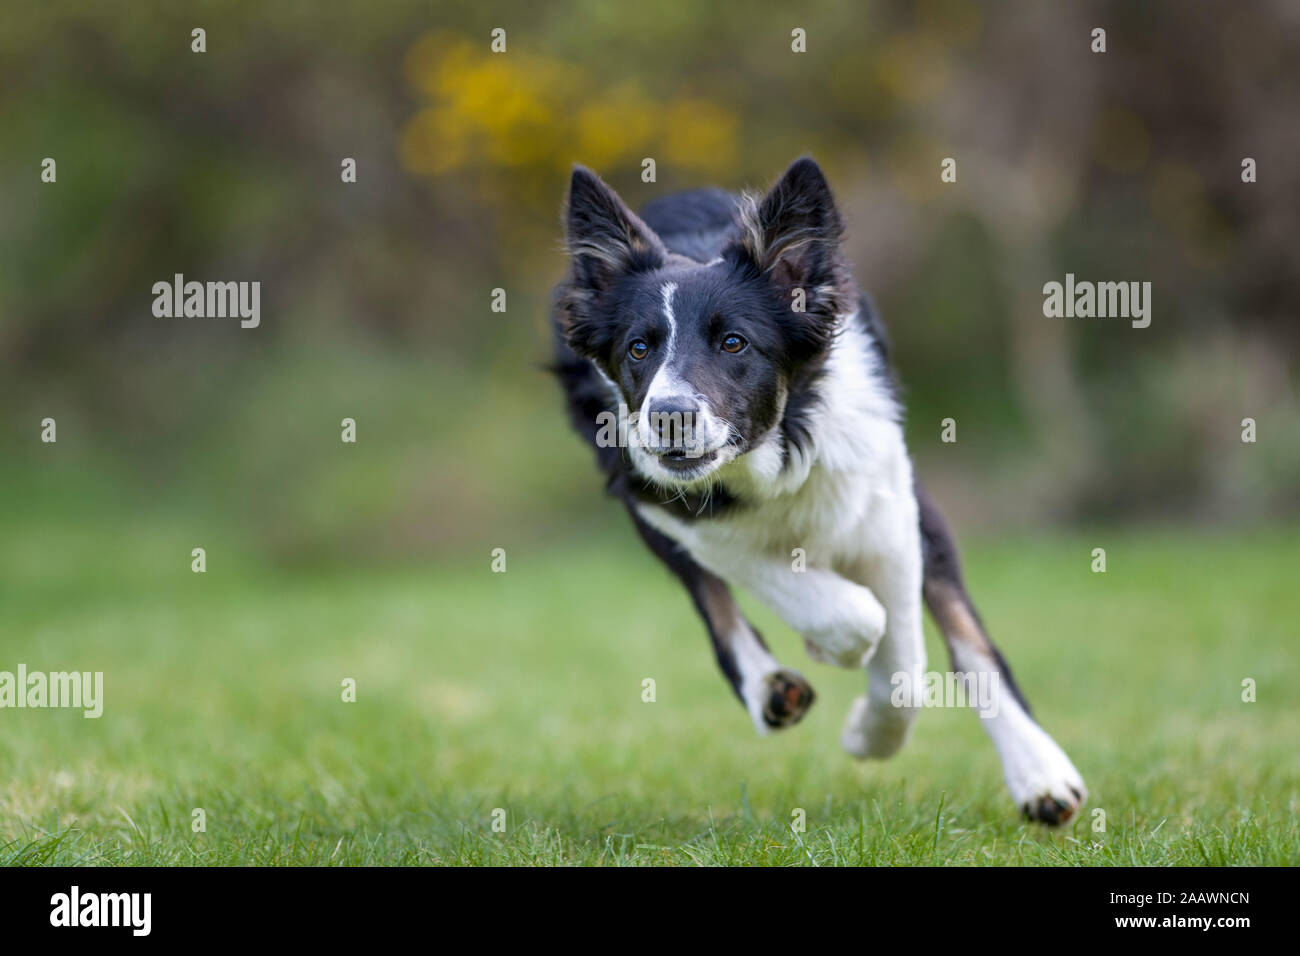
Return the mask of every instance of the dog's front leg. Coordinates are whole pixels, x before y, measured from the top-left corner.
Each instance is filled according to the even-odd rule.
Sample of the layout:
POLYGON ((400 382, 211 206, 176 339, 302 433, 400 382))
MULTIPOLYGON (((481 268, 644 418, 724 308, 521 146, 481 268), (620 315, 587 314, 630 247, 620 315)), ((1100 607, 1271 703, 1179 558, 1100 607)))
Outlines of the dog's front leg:
POLYGON ((844 725, 841 742, 845 750, 857 757, 886 758, 897 752, 905 743, 921 705, 920 694, 897 693, 902 689, 916 690, 922 686, 927 665, 921 612, 922 554, 916 507, 910 500, 901 501, 884 516, 884 524, 876 529, 876 539, 890 545, 863 566, 864 577, 885 607, 888 619, 886 634, 868 666, 868 693, 855 699, 844 725))
POLYGON ((816 695, 807 680, 797 672, 781 666, 772 655, 758 631, 746 619, 736 603, 726 582, 698 564, 679 543, 651 526, 633 509, 629 509, 637 529, 648 546, 677 576, 686 587, 707 627, 719 666, 747 711, 760 735, 798 723, 812 704, 816 695))
POLYGON ((790 626, 802 635, 809 655, 820 662, 848 668, 864 667, 875 652, 886 629, 886 610, 870 589, 826 569, 808 568, 797 570, 783 561, 756 560, 747 566, 737 581, 750 590, 790 626))

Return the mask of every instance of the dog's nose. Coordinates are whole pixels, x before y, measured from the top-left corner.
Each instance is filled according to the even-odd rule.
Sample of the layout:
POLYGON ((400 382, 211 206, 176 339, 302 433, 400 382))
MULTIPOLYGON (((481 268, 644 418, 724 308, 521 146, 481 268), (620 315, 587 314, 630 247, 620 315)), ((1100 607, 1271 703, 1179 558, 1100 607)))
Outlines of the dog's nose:
POLYGON ((678 395, 666 397, 652 401, 649 407, 649 421, 651 434, 660 448, 680 448, 692 446, 696 442, 695 431, 700 410, 698 402, 691 396, 678 395))

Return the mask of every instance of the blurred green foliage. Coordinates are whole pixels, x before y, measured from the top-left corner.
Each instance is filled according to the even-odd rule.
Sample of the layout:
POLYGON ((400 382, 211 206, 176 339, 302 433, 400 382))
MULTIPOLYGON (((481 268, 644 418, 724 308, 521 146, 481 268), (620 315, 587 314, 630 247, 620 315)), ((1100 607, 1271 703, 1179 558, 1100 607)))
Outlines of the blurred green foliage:
POLYGON ((833 0, 794 13, 783 4, 422 3, 55 3, 8 8, 0 56, 0 491, 17 508, 166 510, 201 529, 228 525, 284 562, 374 559, 514 541, 618 518, 616 508, 587 511, 600 486, 545 374, 547 289, 563 270, 557 215, 571 162, 593 165, 633 203, 700 183, 760 188, 800 153, 824 162, 849 223, 848 253, 889 323, 910 407, 909 436, 922 473, 964 525, 1152 516, 1237 521, 1294 515, 1300 506, 1297 326, 1300 185, 1293 92, 1300 69, 1300 26, 1288 4, 865 2, 833 0), (262 327, 152 317, 150 286, 179 272, 196 279, 262 281, 262 327), (1040 287, 1064 276, 1154 283, 1154 323, 1143 331, 1112 320, 1045 320, 1040 287), (58 445, 38 442, 40 420, 58 419, 58 445), (358 420, 358 445, 338 442, 341 418, 358 420), (939 443, 939 421, 958 419, 958 444, 939 443), (1259 183, 1240 182, 1241 157, 1258 160, 1259 183), (358 183, 340 183, 341 158, 357 158, 358 183), (940 160, 957 158, 958 183, 940 183, 940 160), (1089 32, 1107 27, 1108 53, 1091 53, 1089 32), (1258 420, 1259 443, 1240 442, 1242 418, 1258 420), (41 184, 40 161, 57 158, 58 183, 41 184), (657 158, 658 183, 640 182, 643 156, 657 158), (507 53, 489 52, 492 28, 507 29, 507 53), (207 53, 190 52, 190 29, 207 30, 207 53), (807 30, 808 53, 790 52, 792 28, 807 30), (508 312, 489 311, 494 287, 508 290, 508 312))

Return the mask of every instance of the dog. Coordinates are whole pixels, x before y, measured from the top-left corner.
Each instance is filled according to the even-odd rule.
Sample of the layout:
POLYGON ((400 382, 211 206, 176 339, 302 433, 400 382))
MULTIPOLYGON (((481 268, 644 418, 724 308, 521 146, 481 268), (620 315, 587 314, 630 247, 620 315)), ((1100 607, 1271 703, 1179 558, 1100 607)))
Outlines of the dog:
POLYGON ((995 707, 977 708, 1001 759, 1011 797, 1026 818, 1057 826, 1075 817, 1088 795, 1081 776, 1064 752, 1037 723, 1004 658, 990 640, 964 587, 958 554, 946 521, 914 477, 901 423, 902 409, 884 327, 868 297, 857 287, 841 250, 842 220, 821 167, 802 157, 762 197, 707 188, 652 200, 638 217, 595 173, 575 165, 563 218, 569 270, 553 297, 554 370, 564 390, 572 423, 593 449, 609 491, 624 503, 641 538, 685 586, 707 628, 719 666, 760 734, 791 726, 804 716, 816 696, 805 677, 779 663, 731 596, 730 584, 752 592, 800 635, 815 661, 867 671, 867 693, 853 701, 841 734, 841 746, 857 758, 888 758, 904 745, 922 701, 895 692, 901 681, 919 688, 926 668, 921 606, 924 601, 946 641, 954 674, 993 678, 1000 691, 995 707))

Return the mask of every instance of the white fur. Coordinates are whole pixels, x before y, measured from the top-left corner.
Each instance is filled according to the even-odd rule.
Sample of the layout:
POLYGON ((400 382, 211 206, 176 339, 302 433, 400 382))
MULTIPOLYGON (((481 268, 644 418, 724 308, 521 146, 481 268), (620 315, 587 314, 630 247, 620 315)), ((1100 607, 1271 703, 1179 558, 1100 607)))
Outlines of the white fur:
POLYGON ((682 379, 675 363, 676 353, 677 325, 672 302, 678 284, 668 281, 661 289, 663 312, 668 328, 668 334, 660 364, 649 386, 640 412, 639 421, 643 434, 649 436, 650 426, 648 411, 652 401, 672 396, 694 396, 695 390, 682 379))

